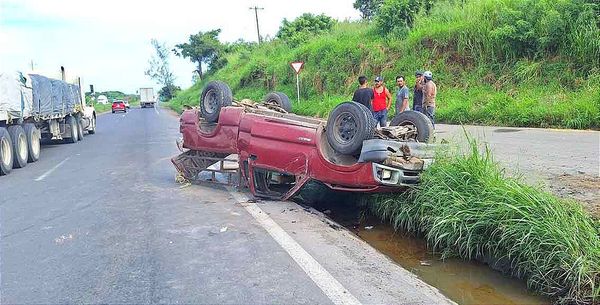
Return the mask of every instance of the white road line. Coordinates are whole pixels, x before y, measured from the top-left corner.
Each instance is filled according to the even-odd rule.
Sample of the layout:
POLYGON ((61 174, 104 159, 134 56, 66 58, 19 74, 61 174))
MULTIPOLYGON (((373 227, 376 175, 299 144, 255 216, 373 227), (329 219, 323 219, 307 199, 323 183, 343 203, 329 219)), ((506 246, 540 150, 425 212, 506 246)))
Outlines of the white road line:
POLYGON ((273 238, 296 262, 313 281, 328 297, 334 304, 362 304, 346 289, 317 261, 305 250, 288 234, 263 211, 254 203, 248 202, 246 196, 237 192, 232 188, 228 188, 230 194, 246 209, 273 238))
POLYGON ((159 113, 157 109, 158 106, 154 105, 156 106, 153 107, 156 114, 159 115, 159 113))
POLYGON ((62 161, 46 172, 34 180, 36 181, 40 181, 44 179, 50 174, 67 161, 70 157, 68 157, 62 161))

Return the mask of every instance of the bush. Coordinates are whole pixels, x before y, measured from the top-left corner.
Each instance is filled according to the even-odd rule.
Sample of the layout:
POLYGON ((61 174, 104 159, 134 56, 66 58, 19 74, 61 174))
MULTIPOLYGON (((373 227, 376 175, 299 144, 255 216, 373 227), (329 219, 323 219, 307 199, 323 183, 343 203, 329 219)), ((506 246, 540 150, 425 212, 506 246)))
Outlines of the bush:
POLYGON ((442 253, 443 257, 457 256, 463 258, 481 260, 516 277, 526 279, 529 287, 546 295, 558 298, 560 303, 596 304, 600 299, 600 223, 593 220, 578 203, 559 199, 552 195, 526 185, 514 178, 507 178, 493 160, 487 148, 482 155, 477 144, 472 140, 470 152, 463 156, 442 156, 422 174, 421 183, 406 194, 377 196, 371 207, 376 215, 391 222, 397 230, 403 230, 425 236, 431 248, 442 253))
POLYGON ((283 21, 276 36, 277 37, 292 45, 298 45, 317 35, 328 32, 332 28, 335 23, 335 20, 323 14, 319 15, 315 15, 308 13, 306 13, 290 22, 285 19, 283 21))

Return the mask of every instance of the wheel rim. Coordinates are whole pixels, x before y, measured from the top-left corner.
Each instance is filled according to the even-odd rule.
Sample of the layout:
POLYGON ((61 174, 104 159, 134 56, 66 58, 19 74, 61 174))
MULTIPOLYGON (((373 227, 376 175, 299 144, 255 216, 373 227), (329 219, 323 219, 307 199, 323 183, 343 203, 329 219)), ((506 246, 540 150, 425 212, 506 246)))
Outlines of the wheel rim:
POLYGON ((37 157, 39 155, 40 151, 40 143, 39 130, 37 130, 32 134, 31 143, 32 155, 37 157))
POLYGON ((27 142, 26 135, 22 133, 18 136, 18 153, 21 160, 26 160, 27 158, 28 151, 27 146, 27 142))
POLYGON ((217 94, 213 89, 209 89, 211 90, 208 90, 204 97, 203 101, 204 107, 207 113, 211 113, 211 114, 216 112, 218 108, 218 103, 217 94))
POLYGON ((344 112, 336 118, 335 123, 334 121, 335 135, 336 141, 343 143, 347 143, 351 141, 356 135, 358 128, 357 120, 354 115, 349 112, 344 112))
POLYGON ((73 123, 71 124, 72 132, 72 136, 74 140, 77 140, 78 136, 78 127, 76 122, 74 121, 76 120, 72 120, 73 123))
POLYGON ((7 138, 2 138, 1 140, 0 138, 0 143, 2 150, 2 156, 1 154, 2 160, 2 164, 6 165, 10 164, 10 162, 12 158, 12 153, 11 149, 10 144, 7 138))

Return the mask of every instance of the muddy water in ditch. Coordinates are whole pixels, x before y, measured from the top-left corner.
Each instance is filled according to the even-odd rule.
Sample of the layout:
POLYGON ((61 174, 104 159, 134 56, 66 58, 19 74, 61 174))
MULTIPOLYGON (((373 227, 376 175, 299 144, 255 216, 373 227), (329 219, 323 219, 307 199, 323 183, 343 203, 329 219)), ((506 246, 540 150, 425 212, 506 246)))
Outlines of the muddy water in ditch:
POLYGON ((443 294, 459 304, 464 305, 486 304, 493 305, 526 304, 552 304, 551 300, 534 294, 528 291, 524 281, 508 277, 482 263, 457 259, 447 259, 442 261, 439 255, 435 255, 428 250, 424 240, 394 231, 390 225, 383 223, 373 216, 364 216, 368 214, 364 210, 346 202, 338 202, 331 204, 319 203, 311 205, 324 213, 334 220, 352 231, 376 249, 385 254, 404 268, 415 274, 424 281, 440 290, 443 294))

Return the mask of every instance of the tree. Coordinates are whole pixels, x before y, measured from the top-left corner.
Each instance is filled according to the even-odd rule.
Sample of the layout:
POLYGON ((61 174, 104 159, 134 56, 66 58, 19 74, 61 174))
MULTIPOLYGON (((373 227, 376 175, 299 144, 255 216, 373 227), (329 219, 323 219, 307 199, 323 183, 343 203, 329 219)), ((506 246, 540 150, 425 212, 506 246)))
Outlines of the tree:
POLYGON ((319 15, 315 15, 308 13, 304 13, 304 14, 292 21, 291 22, 284 19, 280 27, 276 37, 281 39, 291 44, 299 44, 308 40, 309 38, 319 34, 327 32, 332 28, 336 21, 330 17, 323 14, 319 15))
POLYGON ((370 21, 377 13, 383 2, 383 0, 356 0, 353 5, 353 7, 361 12, 361 15, 362 19, 370 21))
POLYGON ((181 89, 179 86, 176 86, 171 84, 171 85, 166 86, 162 87, 160 91, 159 92, 159 96, 162 102, 163 101, 167 101, 174 97, 181 89))
POLYGON ((189 42, 176 45, 174 49, 172 50, 178 57, 189 58, 192 62, 197 64, 197 73, 201 79, 203 75, 202 68, 202 62, 212 69, 217 69, 221 67, 225 64, 223 53, 224 53, 224 47, 218 39, 218 36, 222 30, 217 29, 206 32, 199 32, 198 34, 190 35, 189 42))
POLYGON ((383 34, 388 34, 393 32, 397 34, 406 34, 413 25, 415 20, 416 15, 419 11, 423 2, 429 2, 431 1, 409 0, 385 0, 381 6, 374 19, 377 29, 383 34))
MULTIPOLYGON (((173 88, 175 78, 173 74, 170 69, 169 62, 169 53, 167 48, 165 44, 159 42, 155 39, 151 39, 151 43, 155 50, 156 54, 152 56, 149 62, 149 67, 144 73, 164 88, 173 88)), ((166 100, 173 98, 175 92, 171 90, 168 90, 168 94, 165 96, 166 100)))

